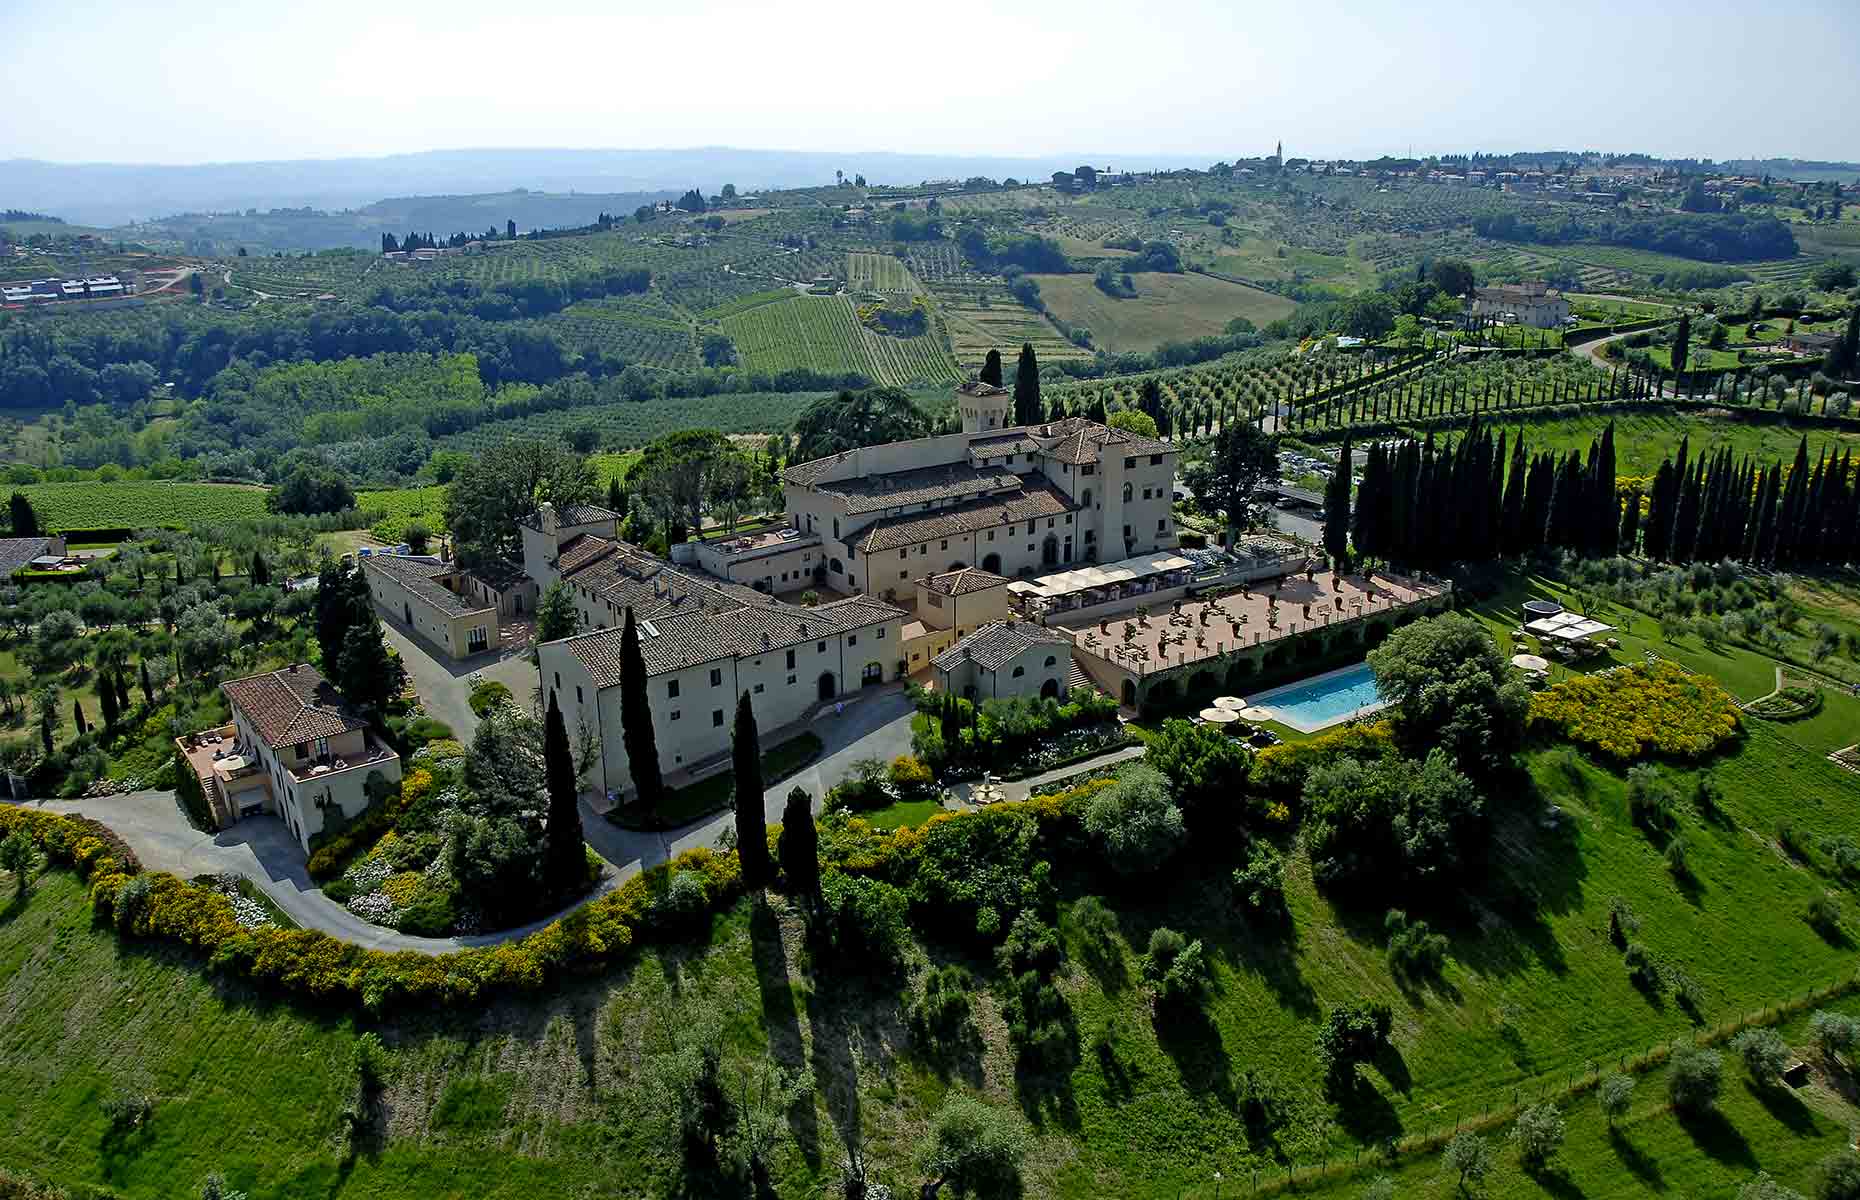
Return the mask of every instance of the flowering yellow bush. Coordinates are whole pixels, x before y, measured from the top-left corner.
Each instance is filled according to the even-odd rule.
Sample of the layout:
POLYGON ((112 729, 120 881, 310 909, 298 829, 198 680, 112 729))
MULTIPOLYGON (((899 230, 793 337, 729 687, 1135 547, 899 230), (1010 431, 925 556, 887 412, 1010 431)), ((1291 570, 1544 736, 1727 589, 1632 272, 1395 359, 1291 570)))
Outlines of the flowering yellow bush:
POLYGON ((405 908, 412 900, 419 887, 423 876, 419 871, 405 871, 389 877, 381 886, 381 890, 397 908, 405 908))
POLYGON ((1574 676, 1533 697, 1529 721, 1532 729, 1553 729, 1572 740, 1590 746, 1617 759, 1627 760, 1655 754, 1686 758, 1703 756, 1740 731, 1739 710, 1730 695, 1712 677, 1688 672, 1675 663, 1663 660, 1647 665, 1635 665, 1600 674, 1574 676))

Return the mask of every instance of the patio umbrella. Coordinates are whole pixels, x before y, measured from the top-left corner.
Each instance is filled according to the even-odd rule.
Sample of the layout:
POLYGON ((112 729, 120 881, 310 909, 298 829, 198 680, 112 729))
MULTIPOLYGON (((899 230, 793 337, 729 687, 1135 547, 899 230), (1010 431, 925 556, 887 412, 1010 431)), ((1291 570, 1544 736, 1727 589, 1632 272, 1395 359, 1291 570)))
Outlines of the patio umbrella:
POLYGON ((1257 722, 1273 719, 1273 714, 1267 709, 1257 706, 1249 706, 1241 710, 1240 716, 1249 721, 1257 722))
POLYGON ((1239 719, 1239 714, 1227 708, 1215 707, 1203 709, 1199 714, 1203 720, 1215 723, 1229 723, 1239 719))
POLYGON ((1514 656, 1511 661, 1513 666, 1526 671, 1544 671, 1548 669, 1549 665, 1548 661, 1541 656, 1530 654, 1522 653, 1514 656))
POLYGON ((1245 701, 1237 697, 1229 696, 1222 696, 1214 699, 1212 703, 1215 707, 1235 712, 1239 712, 1246 707, 1245 701))

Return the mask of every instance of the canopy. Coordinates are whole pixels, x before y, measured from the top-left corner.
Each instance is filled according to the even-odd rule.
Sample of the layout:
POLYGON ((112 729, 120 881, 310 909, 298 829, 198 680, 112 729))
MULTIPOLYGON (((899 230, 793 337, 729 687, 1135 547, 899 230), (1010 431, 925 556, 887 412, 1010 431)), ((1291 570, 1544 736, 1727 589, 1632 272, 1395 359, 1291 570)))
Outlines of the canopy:
POLYGON ((1239 714, 1228 709, 1216 707, 1210 707, 1202 710, 1199 714, 1203 720, 1215 723, 1228 723, 1240 719, 1239 714))
POLYGON ((1175 553, 1162 552, 1132 557, 1109 564, 1081 567, 1044 576, 1030 584, 1019 586, 1010 583, 1010 589, 1026 594, 1054 597, 1135 581, 1171 571, 1193 569, 1194 562, 1175 553))
POLYGON ((1580 641, 1599 634, 1613 631, 1615 627, 1576 613, 1565 611, 1530 623, 1525 626, 1526 631, 1542 638, 1552 638, 1564 641, 1580 641))

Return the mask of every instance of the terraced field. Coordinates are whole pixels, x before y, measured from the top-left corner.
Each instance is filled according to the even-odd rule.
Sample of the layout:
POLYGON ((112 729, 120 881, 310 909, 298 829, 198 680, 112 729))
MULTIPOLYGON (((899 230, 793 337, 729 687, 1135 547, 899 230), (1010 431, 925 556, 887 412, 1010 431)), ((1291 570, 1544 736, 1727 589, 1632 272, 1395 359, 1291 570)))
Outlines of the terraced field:
POLYGON ((644 366, 681 369, 696 366, 697 357, 689 321, 656 297, 625 297, 579 303, 564 311, 542 319, 539 324, 579 349, 604 351, 644 366))
POLYGON ((825 297, 797 296, 780 302, 761 305, 722 319, 722 327, 735 343, 742 363, 753 370, 776 372, 800 367, 824 371, 857 371, 878 382, 899 385, 957 379, 956 363, 936 333, 914 338, 893 338, 872 333, 859 323, 849 300, 843 296, 825 297))
POLYGON ((309 257, 250 258, 236 261, 232 267, 233 285, 273 295, 313 296, 330 294, 345 298, 358 294, 371 268, 381 261, 376 255, 363 251, 324 253, 309 257))
POLYGON ((849 287, 856 292, 878 292, 914 296, 926 294, 926 290, 903 262, 893 255, 856 251, 847 253, 845 270, 849 287))
MULTIPOLYGON (((534 414, 526 417, 492 422, 436 440, 435 448, 478 454, 506 438, 557 439, 570 429, 592 427, 599 432, 601 446, 611 449, 640 448, 662 435, 685 428, 707 428, 729 433, 773 433, 789 431, 799 414, 819 393, 796 392, 788 393, 728 393, 699 397, 658 398, 641 401, 624 401, 534 414)), ((377 492, 360 497, 364 507, 377 492)))

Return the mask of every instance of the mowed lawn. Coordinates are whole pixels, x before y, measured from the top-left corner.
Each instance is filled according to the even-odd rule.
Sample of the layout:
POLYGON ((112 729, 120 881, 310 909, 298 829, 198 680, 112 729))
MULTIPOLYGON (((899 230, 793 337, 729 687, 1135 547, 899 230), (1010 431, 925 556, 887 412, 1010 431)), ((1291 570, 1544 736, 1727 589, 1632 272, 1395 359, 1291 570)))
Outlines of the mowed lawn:
POLYGON ((1293 311, 1293 302, 1261 290, 1196 274, 1141 273, 1132 275, 1138 295, 1134 298, 1115 299, 1100 291, 1090 274, 1037 275, 1042 296, 1052 312, 1072 324, 1089 328, 1095 345, 1112 352, 1147 351, 1164 342, 1181 341, 1218 334, 1236 317, 1244 317, 1262 326, 1293 311))

